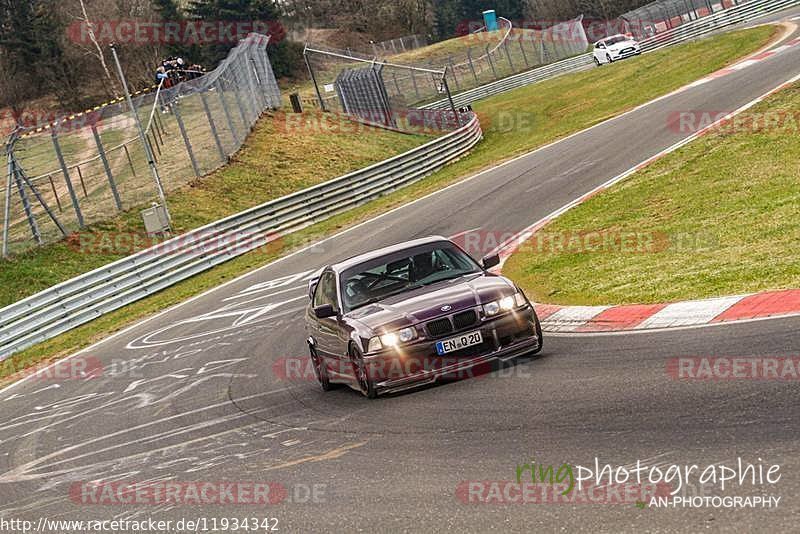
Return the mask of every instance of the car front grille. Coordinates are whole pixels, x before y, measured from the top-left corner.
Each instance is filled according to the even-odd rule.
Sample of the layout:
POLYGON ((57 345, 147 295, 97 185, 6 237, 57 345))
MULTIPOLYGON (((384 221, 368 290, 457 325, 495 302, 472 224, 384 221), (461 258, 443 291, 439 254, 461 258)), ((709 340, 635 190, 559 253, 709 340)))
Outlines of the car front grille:
POLYGON ((442 318, 427 323, 426 326, 428 333, 433 337, 437 337, 445 335, 451 333, 453 330, 453 328, 449 318, 442 318))
POLYGON ((456 330, 461 330, 469 327, 473 325, 477 322, 477 314, 473 309, 453 315, 453 324, 456 330))
POLYGON ((478 315, 475 310, 462 311, 451 316, 438 319, 431 321, 426 324, 426 328, 429 335, 434 338, 439 337, 469 328, 478 322, 478 315))

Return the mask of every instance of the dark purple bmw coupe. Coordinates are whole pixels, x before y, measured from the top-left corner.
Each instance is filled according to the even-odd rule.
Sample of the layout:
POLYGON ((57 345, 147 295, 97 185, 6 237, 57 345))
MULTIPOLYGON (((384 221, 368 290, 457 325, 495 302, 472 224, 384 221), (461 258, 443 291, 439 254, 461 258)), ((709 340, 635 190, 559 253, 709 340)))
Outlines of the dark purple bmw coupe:
POLYGON ((458 376, 480 364, 497 360, 505 361, 523 354, 534 354, 542 349, 541 327, 533 307, 521 290, 506 278, 486 271, 500 263, 498 255, 488 256, 479 264, 450 240, 442 237, 429 237, 370 252, 324 268, 309 284, 310 303, 306 315, 309 348, 318 380, 326 392, 335 383, 347 384, 372 399, 382 392, 395 392, 448 377, 458 376))

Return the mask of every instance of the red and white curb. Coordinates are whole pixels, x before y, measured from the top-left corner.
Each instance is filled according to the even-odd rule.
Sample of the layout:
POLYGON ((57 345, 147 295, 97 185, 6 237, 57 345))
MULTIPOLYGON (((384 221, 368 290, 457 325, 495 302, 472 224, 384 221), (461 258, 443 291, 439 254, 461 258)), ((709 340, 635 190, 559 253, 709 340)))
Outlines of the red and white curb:
MULTIPOLYGON (((606 332, 648 330, 697 326, 727 322, 796 315, 800 315, 800 289, 663 304, 612 306, 564 306, 541 304, 535 306, 544 330, 551 333, 566 332, 606 332)), ((596 195, 723 124, 774 94, 790 86, 800 80, 799 74, 734 111, 599 186, 557 210, 501 243, 494 251, 501 257, 500 271, 510 256, 539 230, 567 211, 596 195)), ((786 45, 753 56, 723 71, 730 74, 800 43, 800 39, 795 39, 786 45)), ((715 73, 702 80, 708 81, 726 75, 715 73)), ((696 82, 673 93, 678 93, 702 83, 696 82)))
POLYGON ((800 315, 800 289, 792 289, 737 296, 663 304, 610 306, 564 306, 541 304, 535 306, 544 330, 551 333, 566 332, 581 333, 649 330, 717 324, 729 322, 800 315))
POLYGON ((783 45, 774 48, 767 51, 758 53, 747 58, 729 67, 724 68, 694 82, 688 85, 687 88, 697 87, 716 79, 729 75, 733 73, 747 68, 769 58, 779 54, 800 44, 800 38, 796 38, 783 45))

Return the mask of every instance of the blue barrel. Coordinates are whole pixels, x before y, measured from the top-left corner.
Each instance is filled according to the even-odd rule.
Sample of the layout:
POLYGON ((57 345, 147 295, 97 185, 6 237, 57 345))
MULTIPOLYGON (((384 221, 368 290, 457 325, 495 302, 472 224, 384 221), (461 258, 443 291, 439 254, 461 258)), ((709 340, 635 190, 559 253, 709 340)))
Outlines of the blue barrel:
POLYGON ((498 30, 497 18, 495 10, 487 10, 483 12, 484 22, 486 29, 490 32, 498 30))

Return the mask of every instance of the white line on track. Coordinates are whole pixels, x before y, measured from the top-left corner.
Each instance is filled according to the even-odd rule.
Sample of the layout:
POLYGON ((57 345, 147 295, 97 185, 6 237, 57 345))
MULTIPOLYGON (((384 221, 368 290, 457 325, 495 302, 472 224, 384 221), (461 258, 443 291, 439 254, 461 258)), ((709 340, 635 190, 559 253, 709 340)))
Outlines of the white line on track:
MULTIPOLYGON (((273 261, 254 270, 250 271, 212 288, 120 330, 101 340, 64 358, 55 361, 39 372, 44 372, 64 361, 93 350, 102 344, 122 336, 146 323, 172 312, 177 309, 187 305, 269 268, 288 259, 320 246, 320 245, 374 222, 450 189, 462 185, 486 174, 509 165, 590 131, 606 126, 611 123, 638 111, 684 91, 692 87, 691 83, 672 92, 654 99, 606 120, 535 149, 494 166, 483 170, 464 179, 364 221, 273 261)), ((797 80, 800 75, 782 84, 776 89, 754 101, 751 105, 759 102, 774 92, 797 80)), ((0 389, 1 394, 29 380, 31 374, 20 380, 0 389)))

